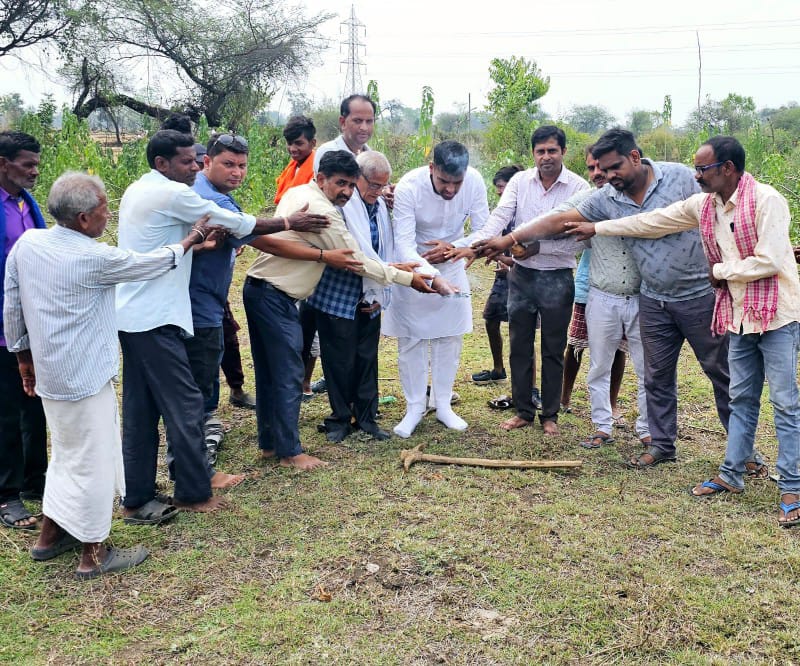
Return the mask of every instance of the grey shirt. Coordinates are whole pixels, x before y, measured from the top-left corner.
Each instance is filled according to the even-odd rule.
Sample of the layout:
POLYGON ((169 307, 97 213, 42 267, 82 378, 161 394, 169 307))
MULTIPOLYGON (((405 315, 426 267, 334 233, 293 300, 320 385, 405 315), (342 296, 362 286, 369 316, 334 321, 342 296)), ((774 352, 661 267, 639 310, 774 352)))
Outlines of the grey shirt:
MULTIPOLYGON (((698 228, 669 235, 659 239, 624 238, 637 264, 641 277, 641 293, 653 299, 671 302, 687 300, 700 297, 710 293, 712 289, 708 279, 708 263, 703 250, 698 228)), ((683 200, 700 191, 692 172, 688 167, 677 163, 657 162, 642 160, 653 169, 654 177, 640 206, 622 192, 618 191, 608 184, 576 208, 585 219, 595 222, 629 216, 667 206, 677 201, 683 200)))

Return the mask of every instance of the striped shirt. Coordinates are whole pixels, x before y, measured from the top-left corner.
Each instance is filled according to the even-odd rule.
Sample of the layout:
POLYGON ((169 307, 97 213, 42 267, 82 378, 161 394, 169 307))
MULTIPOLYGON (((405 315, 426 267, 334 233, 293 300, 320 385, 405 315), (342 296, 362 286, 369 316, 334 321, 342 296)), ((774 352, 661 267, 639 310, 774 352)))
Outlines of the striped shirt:
POLYGON ((127 251, 98 242, 76 231, 57 225, 48 230, 29 230, 17 242, 8 257, 5 282, 4 324, 9 351, 31 350, 36 374, 36 391, 42 398, 75 401, 94 395, 119 373, 119 359, 115 305, 115 284, 156 278, 174 268, 185 252, 180 244, 169 245, 144 254, 127 251))

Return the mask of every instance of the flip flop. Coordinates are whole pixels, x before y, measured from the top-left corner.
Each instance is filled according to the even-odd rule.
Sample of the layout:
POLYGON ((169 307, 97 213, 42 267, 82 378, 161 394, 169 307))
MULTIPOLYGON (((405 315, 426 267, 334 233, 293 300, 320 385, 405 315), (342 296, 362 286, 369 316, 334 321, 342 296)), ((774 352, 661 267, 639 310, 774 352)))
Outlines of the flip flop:
POLYGON ((7 527, 12 529, 33 530, 38 529, 38 523, 21 525, 15 524, 18 521, 35 517, 29 512, 20 499, 12 499, 0 505, 0 522, 7 527))
POLYGON ((595 449, 600 448, 605 444, 609 444, 614 442, 614 438, 610 435, 598 432, 591 436, 580 442, 580 446, 586 449, 595 449))
POLYGON ((487 403, 490 408, 496 410, 504 410, 509 409, 513 407, 513 403, 511 397, 506 395, 502 395, 498 397, 488 401, 487 403))
POLYGON ((124 548, 106 547, 106 557, 97 567, 87 572, 75 571, 75 577, 79 580, 89 580, 108 573, 118 572, 123 571, 141 564, 148 557, 149 553, 143 546, 138 545, 131 548, 124 548))
POLYGON ((697 495, 693 491, 698 486, 690 486, 688 489, 689 494, 695 499, 701 500, 705 499, 709 499, 716 496, 727 493, 736 494, 740 494, 744 491, 732 490, 723 485, 716 482, 712 479, 709 479, 699 484, 699 488, 707 488, 712 490, 714 492, 697 495))
POLYGON ((171 504, 167 504, 156 499, 152 499, 137 509, 135 513, 122 519, 124 523, 132 525, 157 525, 172 519, 180 512, 179 508, 171 504))
MULTIPOLYGON (((782 500, 779 505, 785 516, 790 512, 800 508, 800 501, 789 504, 785 504, 782 500)), ((788 528, 800 525, 800 517, 793 520, 781 521, 779 519, 778 524, 784 528, 788 528)))
POLYGON ((673 463, 677 460, 675 456, 669 456, 654 446, 650 446, 647 450, 640 455, 630 459, 625 463, 628 468, 641 470, 648 469, 660 464, 669 462, 673 463), (641 459, 646 455, 648 455, 652 458, 652 462, 647 462, 641 459))
POLYGON ((80 541, 67 532, 63 532, 61 536, 52 546, 45 548, 38 548, 34 547, 30 549, 30 554, 33 560, 38 561, 48 561, 66 552, 74 549, 82 545, 80 541))

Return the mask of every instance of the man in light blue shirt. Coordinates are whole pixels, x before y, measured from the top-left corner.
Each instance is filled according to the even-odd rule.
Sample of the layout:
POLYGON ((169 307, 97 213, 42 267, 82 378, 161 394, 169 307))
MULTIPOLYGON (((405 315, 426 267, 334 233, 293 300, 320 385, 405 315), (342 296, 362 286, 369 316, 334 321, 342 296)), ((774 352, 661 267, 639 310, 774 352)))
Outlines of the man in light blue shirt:
MULTIPOLYGON (((158 524, 170 509, 169 505, 154 506, 156 462, 159 441, 158 422, 163 415, 174 459, 170 469, 175 480, 175 504, 192 511, 209 512, 226 506, 222 498, 212 496, 212 488, 232 487, 242 481, 245 476, 216 473, 207 461, 203 428, 203 398, 190 369, 184 339, 194 334, 189 289, 191 256, 174 270, 150 282, 134 282, 119 286, 116 301, 119 335, 123 353, 123 452, 125 464, 126 494, 122 502, 127 521, 139 524, 158 524)), ((161 130, 152 137, 147 147, 147 158, 152 170, 130 186, 122 198, 119 215, 119 247, 144 252, 180 240, 197 218, 209 216, 211 224, 222 226, 240 238, 249 234, 260 235, 286 230, 315 231, 328 225, 325 216, 305 214, 304 210, 285 218, 257 219, 245 213, 225 210, 191 190, 197 171, 193 137, 173 130, 161 130)), ((223 144, 235 141, 234 135, 222 134, 217 139, 223 144)))

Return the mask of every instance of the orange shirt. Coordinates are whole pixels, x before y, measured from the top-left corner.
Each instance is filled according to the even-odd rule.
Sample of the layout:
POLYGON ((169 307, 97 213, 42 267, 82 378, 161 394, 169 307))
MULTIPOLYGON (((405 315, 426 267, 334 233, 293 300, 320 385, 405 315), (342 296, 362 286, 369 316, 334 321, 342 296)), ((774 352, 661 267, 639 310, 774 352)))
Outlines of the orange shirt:
POLYGON ((312 180, 314 173, 313 167, 315 154, 314 150, 299 167, 293 158, 281 173, 276 179, 277 188, 274 203, 278 204, 286 191, 293 187, 306 184, 312 180))

